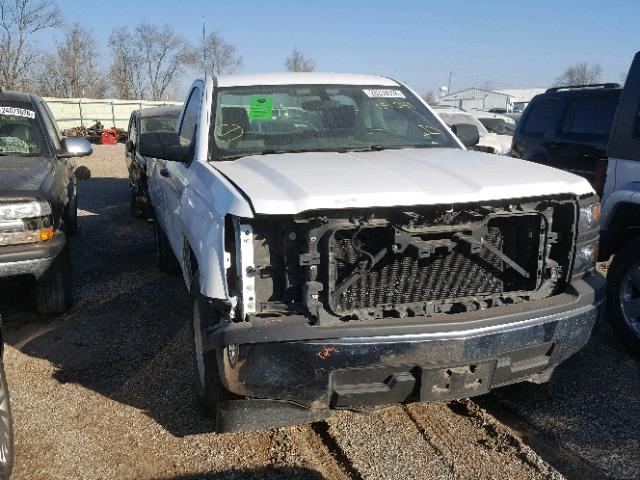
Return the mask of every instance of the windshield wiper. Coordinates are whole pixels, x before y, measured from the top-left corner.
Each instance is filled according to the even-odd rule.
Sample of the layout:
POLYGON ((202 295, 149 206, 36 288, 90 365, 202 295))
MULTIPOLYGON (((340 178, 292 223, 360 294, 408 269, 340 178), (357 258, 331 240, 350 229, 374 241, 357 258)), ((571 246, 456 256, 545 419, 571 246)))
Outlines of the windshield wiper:
POLYGON ((346 147, 324 148, 292 149, 266 149, 258 151, 220 157, 221 158, 213 158, 208 161, 229 161, 236 160, 243 157, 255 155, 265 155, 287 153, 325 152, 345 153, 354 152, 380 151, 392 149, 418 148, 423 145, 399 145, 387 146, 380 144, 371 144, 373 145, 353 148, 346 147))
POLYGON ((395 149, 406 148, 404 147, 390 146, 386 146, 379 144, 374 144, 367 147, 358 148, 354 148, 344 149, 345 150, 341 152, 343 153, 350 152, 358 152, 377 151, 381 151, 389 149, 395 149))

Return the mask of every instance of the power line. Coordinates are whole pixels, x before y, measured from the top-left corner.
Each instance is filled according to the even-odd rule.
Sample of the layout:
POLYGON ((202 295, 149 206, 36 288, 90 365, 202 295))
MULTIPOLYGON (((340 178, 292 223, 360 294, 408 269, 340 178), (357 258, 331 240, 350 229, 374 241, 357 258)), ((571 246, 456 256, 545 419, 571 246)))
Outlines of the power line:
POLYGON ((483 79, 462 73, 456 72, 451 71, 449 75, 449 92, 450 90, 450 86, 452 82, 452 77, 456 76, 465 78, 477 82, 494 84, 500 86, 500 85, 508 87, 517 88, 528 88, 523 85, 519 85, 501 81, 497 81, 488 79, 483 79))

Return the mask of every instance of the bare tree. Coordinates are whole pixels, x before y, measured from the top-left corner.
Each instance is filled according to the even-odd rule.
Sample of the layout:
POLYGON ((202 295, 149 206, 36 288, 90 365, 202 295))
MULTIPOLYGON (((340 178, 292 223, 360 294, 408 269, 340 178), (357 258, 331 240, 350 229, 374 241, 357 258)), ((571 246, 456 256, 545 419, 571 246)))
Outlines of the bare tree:
POLYGON ((233 73, 241 67, 242 63, 242 57, 238 55, 236 47, 228 43, 220 36, 214 32, 206 36, 203 42, 200 43, 200 48, 198 54, 200 67, 209 75, 219 75, 225 73, 233 73))
POLYGON ((491 81, 485 81, 480 84, 480 89, 491 91, 495 89, 496 87, 495 83, 491 81))
POLYGON ((59 27, 61 23, 60 13, 55 2, 49 1, 25 0, 0 0, 0 81, 5 89, 17 89, 23 87, 28 83, 26 77, 38 57, 38 52, 32 41, 33 35, 45 29, 59 27))
POLYGON ((107 85, 103 75, 98 70, 95 63, 97 45, 94 36, 79 24, 75 23, 67 29, 63 43, 57 44, 56 53, 47 55, 43 59, 42 66, 36 77, 38 89, 42 95, 73 97, 79 97, 84 96, 96 98, 104 97, 107 89, 107 85))
POLYGON ((60 70, 56 54, 46 54, 41 56, 38 62, 40 66, 34 73, 35 80, 32 88, 41 96, 49 96, 60 97, 65 96, 65 83, 60 70))
POLYGON ((285 62, 285 65, 288 71, 295 72, 312 72, 315 68, 315 63, 312 59, 308 57, 295 47, 292 52, 285 62))
POLYGON ((136 46, 139 50, 144 69, 146 73, 152 99, 159 100, 164 98, 169 89, 180 76, 182 67, 196 64, 196 59, 192 46, 178 35, 168 24, 161 28, 155 25, 142 23, 136 29, 136 46))
POLYGON ((423 100, 428 104, 431 105, 435 105, 439 102, 438 101, 437 97, 433 91, 428 91, 428 92, 422 95, 423 100))
POLYGON ((585 62, 581 62, 567 68, 562 75, 556 78, 555 82, 555 86, 587 85, 599 82, 602 72, 602 67, 598 64, 591 65, 585 62))
POLYGON ((121 27, 112 31, 109 38, 109 43, 112 60, 109 72, 109 77, 114 93, 118 98, 125 99, 143 99, 147 97, 143 68, 139 52, 132 47, 135 41, 133 36, 127 27, 121 27))

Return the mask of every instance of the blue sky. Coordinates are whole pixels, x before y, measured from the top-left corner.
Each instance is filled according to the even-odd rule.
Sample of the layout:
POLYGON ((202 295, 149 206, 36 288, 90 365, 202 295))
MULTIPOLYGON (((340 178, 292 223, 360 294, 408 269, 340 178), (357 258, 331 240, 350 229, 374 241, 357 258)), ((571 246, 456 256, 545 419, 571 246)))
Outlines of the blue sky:
MULTIPOLYGON (((246 0, 110 0, 102 3, 83 0, 58 0, 66 23, 80 22, 90 29, 103 45, 101 62, 108 62, 106 41, 112 28, 125 25, 132 27, 143 21, 171 25, 187 39, 195 42, 200 38, 202 17, 206 17, 207 31, 216 31, 237 47, 244 59, 243 72, 281 71, 286 57, 294 45, 313 58, 321 71, 343 71, 385 74, 406 82, 419 91, 435 90, 448 82, 449 71, 453 71, 452 91, 478 82, 468 77, 499 83, 502 88, 513 86, 547 86, 569 65, 581 61, 601 63, 606 81, 620 81, 636 51, 640 49, 640 0, 514 0, 510 1, 468 0, 447 1, 415 0, 380 1, 376 0, 325 0, 321 1, 283 0, 250 1, 246 0)), ((52 46, 61 34, 40 38, 40 47, 52 46)))

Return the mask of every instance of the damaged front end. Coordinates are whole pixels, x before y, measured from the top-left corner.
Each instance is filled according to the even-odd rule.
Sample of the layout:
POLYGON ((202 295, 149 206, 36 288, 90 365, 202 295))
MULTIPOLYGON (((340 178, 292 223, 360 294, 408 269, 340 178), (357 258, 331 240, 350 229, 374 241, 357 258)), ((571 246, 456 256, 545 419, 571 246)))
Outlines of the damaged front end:
POLYGON ((216 350, 220 376, 227 390, 246 398, 222 404, 224 423, 217 426, 223 431, 306 422, 328 415, 331 409, 366 409, 381 405, 415 401, 439 401, 480 395, 495 387, 525 380, 545 381, 556 366, 586 344, 603 298, 604 282, 601 276, 577 264, 579 246, 597 239, 597 228, 580 228, 584 201, 565 195, 551 198, 488 202, 469 205, 307 212, 293 216, 258 216, 252 219, 227 218, 225 238, 227 283, 229 288, 228 319, 209 329, 206 348, 216 350))
POLYGON ((229 253, 228 282, 231 296, 238 299, 233 317, 239 320, 262 317, 302 314, 314 325, 411 317, 427 317, 488 309, 551 296, 564 288, 570 268, 576 233, 576 202, 569 197, 551 199, 495 202, 478 205, 467 205, 312 212, 291 216, 259 216, 251 220, 234 219, 233 231, 237 234, 226 244, 236 245, 229 253))

